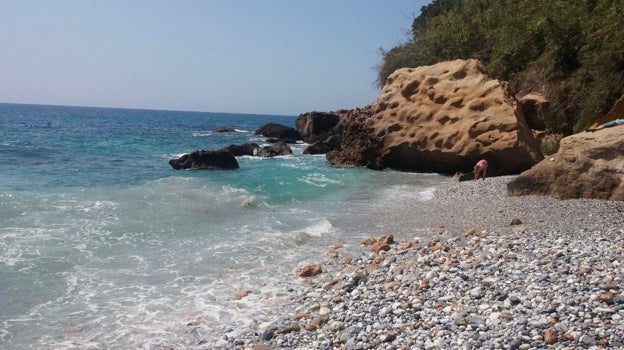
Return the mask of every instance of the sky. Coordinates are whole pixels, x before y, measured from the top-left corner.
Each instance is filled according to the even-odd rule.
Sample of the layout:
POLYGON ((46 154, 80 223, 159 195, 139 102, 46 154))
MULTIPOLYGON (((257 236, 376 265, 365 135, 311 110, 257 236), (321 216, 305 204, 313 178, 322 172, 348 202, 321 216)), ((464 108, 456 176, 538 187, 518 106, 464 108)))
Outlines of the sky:
POLYGON ((408 40, 412 22, 429 0, 115 0, 96 1, 75 0, 0 0, 0 102, 17 103, 262 114, 295 115, 311 111, 330 111, 362 107, 376 100, 380 91, 375 82, 377 75, 375 68, 382 60, 379 48, 390 49, 408 40))

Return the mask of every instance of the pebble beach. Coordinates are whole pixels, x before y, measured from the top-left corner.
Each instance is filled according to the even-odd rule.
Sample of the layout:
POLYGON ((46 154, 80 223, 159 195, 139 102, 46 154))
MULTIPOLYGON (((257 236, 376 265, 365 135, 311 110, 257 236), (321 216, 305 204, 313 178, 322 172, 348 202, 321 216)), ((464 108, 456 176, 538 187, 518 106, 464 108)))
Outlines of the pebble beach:
POLYGON ((430 200, 394 213, 386 219, 394 225, 404 225, 400 235, 388 232, 361 233, 369 238, 351 244, 328 247, 327 253, 318 259, 319 274, 309 277, 299 277, 300 265, 291 277, 299 284, 282 292, 283 303, 274 306, 264 319, 252 320, 248 329, 223 329, 223 339, 207 348, 242 349, 547 349, 608 349, 624 347, 624 202, 578 199, 561 201, 541 196, 507 197, 506 185, 514 176, 505 176, 466 182, 450 182, 438 188, 430 200))

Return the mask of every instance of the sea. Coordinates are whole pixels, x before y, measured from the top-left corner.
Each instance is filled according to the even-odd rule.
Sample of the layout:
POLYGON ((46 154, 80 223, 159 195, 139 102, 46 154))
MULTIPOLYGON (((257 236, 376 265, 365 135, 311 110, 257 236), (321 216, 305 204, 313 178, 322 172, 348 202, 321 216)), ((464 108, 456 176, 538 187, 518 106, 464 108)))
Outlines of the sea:
POLYGON ((238 170, 174 170, 167 161, 195 150, 216 150, 230 145, 254 142, 264 147, 268 142, 254 132, 269 122, 295 127, 296 116, 264 115, 13 104, 0 104, 0 349, 207 349, 223 347, 229 334, 256 327, 288 299, 282 291, 302 286, 297 272, 305 265, 322 262, 329 248, 339 243, 347 248, 359 246, 360 238, 387 234, 412 235, 414 220, 408 209, 427 204, 437 186, 450 180, 443 175, 330 167, 323 155, 303 155, 304 143, 290 144, 294 155, 271 158, 238 157, 238 170), (237 301, 234 295, 248 289, 251 294, 237 301), (234 127, 234 132, 214 132, 219 127, 234 127))

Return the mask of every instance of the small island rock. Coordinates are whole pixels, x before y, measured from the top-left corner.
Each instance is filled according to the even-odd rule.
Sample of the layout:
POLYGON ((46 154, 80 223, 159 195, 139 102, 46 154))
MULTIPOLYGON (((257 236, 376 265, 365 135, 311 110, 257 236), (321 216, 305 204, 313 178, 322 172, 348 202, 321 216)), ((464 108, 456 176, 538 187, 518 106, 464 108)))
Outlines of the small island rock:
POLYGON ((196 150, 189 154, 185 154, 178 158, 171 159, 169 163, 175 170, 186 169, 207 169, 211 170, 218 169, 236 169, 240 167, 235 157, 230 152, 223 150, 214 151, 196 150))

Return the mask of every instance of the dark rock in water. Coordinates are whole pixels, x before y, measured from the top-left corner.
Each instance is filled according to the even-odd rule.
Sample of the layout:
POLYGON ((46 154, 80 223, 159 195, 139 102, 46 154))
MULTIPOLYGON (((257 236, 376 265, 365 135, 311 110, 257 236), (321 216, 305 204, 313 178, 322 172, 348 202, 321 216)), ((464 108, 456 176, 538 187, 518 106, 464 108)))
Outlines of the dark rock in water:
POLYGON ((256 155, 256 154, 260 148, 259 144, 253 143, 246 143, 248 144, 236 145, 231 145, 222 149, 224 151, 230 152, 230 153, 236 157, 241 156, 252 156, 256 155))
POLYGON ((296 144, 298 140, 293 139, 271 138, 267 138, 266 141, 270 143, 277 143, 281 141, 281 142, 294 144, 295 142, 296 144))
POLYGON ((272 157, 286 155, 292 155, 292 150, 282 140, 274 145, 267 146, 262 148, 258 145, 254 143, 250 143, 239 145, 231 145, 222 149, 209 151, 205 150, 197 150, 189 154, 186 154, 178 158, 171 159, 169 163, 175 170, 184 169, 238 169, 239 165, 235 157, 240 156, 245 156, 272 157))
POLYGON ((304 141, 310 145, 304 150, 303 154, 325 154, 340 147, 342 140, 342 122, 341 124, 342 115, 349 111, 340 110, 340 111, 327 113, 323 112, 310 112, 302 114, 296 119, 296 126, 304 141))
POLYGON ((292 155, 292 151, 289 146, 287 146, 282 140, 274 145, 266 146, 259 150, 256 155, 260 157, 271 157, 287 155, 292 155))
POLYGON ((286 145, 284 141, 278 141, 273 145, 262 147, 254 143, 251 143, 239 145, 231 145, 227 147, 222 149, 221 151, 226 151, 231 153, 235 156, 242 156, 246 155, 250 156, 267 157, 271 157, 287 155, 292 155, 292 151, 290 147, 286 145))
POLYGON ((332 150, 332 148, 326 144, 322 142, 315 142, 304 149, 303 154, 308 154, 312 155, 319 154, 324 154, 332 150))
POLYGON ((214 129, 213 132, 223 133, 230 132, 236 132, 236 129, 229 127, 221 127, 214 129))
POLYGON ((254 133, 257 135, 261 135, 268 138, 273 138, 283 140, 293 140, 297 141, 302 139, 300 133, 296 129, 282 125, 274 123, 270 123, 263 126, 254 133))
POLYGON ((337 133, 332 130, 337 127, 340 121, 340 117, 337 113, 315 112, 309 112, 300 115, 296 121, 296 126, 303 139, 307 143, 314 143, 325 140, 329 136, 337 133))
POLYGON ((303 152, 305 154, 325 154, 333 150, 337 149, 340 145, 342 140, 340 134, 335 134, 337 135, 332 135, 323 140, 315 142, 306 147, 303 152))
POLYGON ((169 163, 175 170, 186 169, 235 169, 239 168, 239 164, 233 154, 224 150, 212 151, 198 150, 188 154, 186 154, 178 158, 171 159, 169 163))

